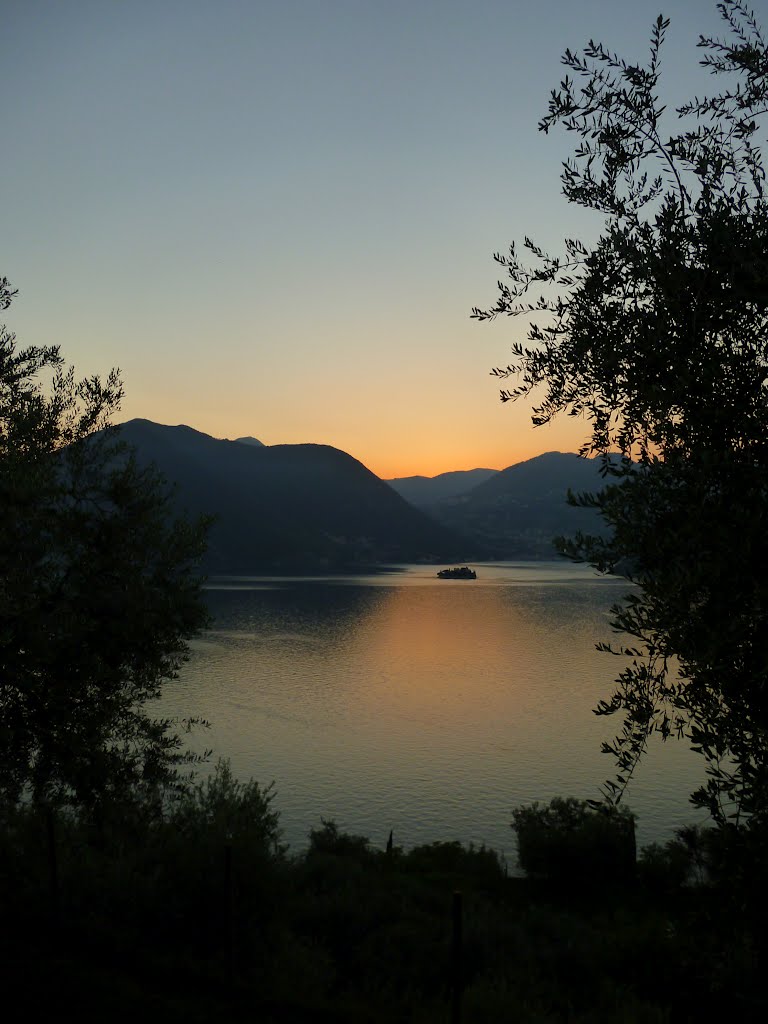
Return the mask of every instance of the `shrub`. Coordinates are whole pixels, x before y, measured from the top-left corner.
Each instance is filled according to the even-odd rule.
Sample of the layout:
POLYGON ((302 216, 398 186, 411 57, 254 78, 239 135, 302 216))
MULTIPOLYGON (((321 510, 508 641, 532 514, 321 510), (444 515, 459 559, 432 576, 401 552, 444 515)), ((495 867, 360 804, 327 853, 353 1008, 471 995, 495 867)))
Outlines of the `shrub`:
POLYGON ((321 818, 321 829, 310 829, 309 839, 310 839, 309 855, 333 855, 367 863, 371 858, 370 840, 366 837, 340 831, 338 827, 334 821, 321 818))
POLYGON ((638 859, 638 871, 641 882, 648 888, 656 892, 668 893, 679 889, 688 881, 691 870, 691 859, 683 844, 676 840, 670 840, 663 844, 652 843, 643 848, 638 859))
POLYGON ((557 880, 580 879, 621 879, 633 876, 636 860, 634 816, 628 809, 619 807, 593 808, 586 802, 571 798, 554 798, 545 807, 536 802, 529 806, 514 808, 511 828, 517 833, 519 866, 529 875, 557 880))
POLYGON ((282 850, 280 844, 279 813, 271 809, 274 793, 272 784, 262 789, 254 779, 246 783, 235 780, 228 759, 219 759, 212 775, 201 782, 187 786, 171 805, 168 816, 170 822, 188 838, 202 838, 219 843, 225 842, 265 852, 278 853, 282 850))
POLYGON ((408 869, 416 871, 424 875, 449 879, 452 884, 463 887, 470 885, 495 887, 506 878, 505 867, 496 852, 483 846, 475 847, 471 842, 467 848, 455 841, 450 842, 435 842, 415 847, 405 857, 404 866, 408 869))

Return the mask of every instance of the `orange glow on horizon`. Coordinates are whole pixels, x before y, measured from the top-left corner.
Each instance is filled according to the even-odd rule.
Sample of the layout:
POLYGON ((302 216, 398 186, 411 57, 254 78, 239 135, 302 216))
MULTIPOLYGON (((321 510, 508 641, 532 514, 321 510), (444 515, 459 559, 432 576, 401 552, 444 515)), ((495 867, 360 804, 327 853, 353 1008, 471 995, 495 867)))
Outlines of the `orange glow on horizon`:
POLYGON ((444 473, 482 468, 500 470, 551 451, 577 452, 585 437, 584 424, 565 421, 541 428, 499 432, 487 438, 444 439, 437 444, 434 437, 399 438, 393 432, 389 434, 386 445, 377 437, 364 437, 360 434, 323 436, 312 436, 312 429, 294 430, 287 436, 277 437, 248 424, 232 424, 223 420, 206 421, 187 415, 153 415, 132 410, 130 414, 121 416, 118 421, 124 422, 137 417, 172 426, 183 424, 216 438, 234 439, 244 436, 254 436, 267 445, 312 443, 329 445, 347 453, 383 480, 416 476, 434 477, 444 473))
POLYGON ((502 405, 492 392, 444 402, 436 410, 432 405, 403 399, 384 409, 346 409, 343 394, 334 393, 316 408, 262 406, 245 410, 239 404, 214 401, 190 405, 189 397, 181 392, 161 395, 147 391, 137 394, 129 393, 123 405, 121 421, 139 417, 170 425, 184 424, 216 438, 255 437, 266 445, 315 443, 332 446, 352 456, 383 480, 414 476, 432 477, 448 472, 485 468, 500 470, 550 451, 577 452, 588 433, 588 424, 581 418, 562 417, 547 425, 535 428, 531 425, 531 409, 520 403, 502 405))
POLYGON ((449 472, 474 470, 479 468, 501 470, 551 451, 578 451, 581 441, 577 441, 570 445, 535 443, 538 439, 534 436, 531 443, 514 448, 497 446, 492 450, 490 445, 484 452, 473 453, 467 452, 448 452, 421 457, 417 456, 403 457, 398 453, 389 457, 367 460, 354 452, 348 452, 383 480, 420 476, 430 478, 449 472))
POLYGON ((584 422, 564 421, 540 428, 527 427, 525 431, 500 432, 497 436, 480 439, 472 438, 470 442, 432 444, 420 443, 418 438, 383 451, 380 445, 372 446, 365 453, 361 444, 359 448, 336 445, 349 453, 382 479, 389 479, 415 476, 434 477, 443 473, 481 468, 500 470, 551 451, 578 452, 586 437, 584 422))

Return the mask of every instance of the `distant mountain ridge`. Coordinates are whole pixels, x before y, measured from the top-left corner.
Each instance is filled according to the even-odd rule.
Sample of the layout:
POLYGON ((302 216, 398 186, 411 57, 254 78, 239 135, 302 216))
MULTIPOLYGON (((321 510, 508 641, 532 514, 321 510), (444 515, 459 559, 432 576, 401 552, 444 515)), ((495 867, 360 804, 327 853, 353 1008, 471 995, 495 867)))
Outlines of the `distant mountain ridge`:
POLYGON ((265 445, 252 438, 220 440, 187 426, 166 426, 137 418, 121 426, 122 438, 135 448, 140 464, 153 463, 176 488, 176 504, 191 515, 210 514, 215 517, 204 567, 207 573, 291 572, 350 569, 356 566, 398 562, 455 563, 500 558, 542 559, 555 557, 554 536, 599 531, 602 522, 593 511, 573 508, 566 503, 567 490, 594 491, 603 487, 599 459, 585 460, 572 453, 551 452, 498 471, 483 469, 382 481, 354 457, 324 444, 265 445))
POLYGON ((251 436, 245 436, 234 439, 236 443, 238 443, 250 445, 258 447, 265 447, 264 443, 256 438, 251 436))
POLYGON ((210 573, 246 573, 256 571, 301 571, 390 562, 447 561, 479 557, 480 545, 472 549, 460 535, 414 508, 352 456, 326 445, 265 445, 217 439, 187 426, 167 426, 138 418, 121 425, 121 438, 134 448, 140 464, 154 463, 168 481, 176 485, 176 504, 190 515, 214 514, 204 569, 210 573))
POLYGON ((598 458, 584 459, 573 453, 550 452, 511 466, 491 476, 457 498, 430 507, 430 513, 444 525, 461 533, 492 552, 495 558, 551 558, 554 553, 552 538, 561 535, 571 535, 579 531, 596 533, 601 529, 601 520, 595 511, 571 507, 567 502, 567 490, 579 492, 600 490, 605 484, 600 474, 601 463, 598 458))
POLYGON ((385 481, 404 498, 416 507, 428 509, 440 502, 461 496, 498 473, 497 470, 479 468, 471 470, 446 472, 433 477, 417 476, 390 479, 385 481))

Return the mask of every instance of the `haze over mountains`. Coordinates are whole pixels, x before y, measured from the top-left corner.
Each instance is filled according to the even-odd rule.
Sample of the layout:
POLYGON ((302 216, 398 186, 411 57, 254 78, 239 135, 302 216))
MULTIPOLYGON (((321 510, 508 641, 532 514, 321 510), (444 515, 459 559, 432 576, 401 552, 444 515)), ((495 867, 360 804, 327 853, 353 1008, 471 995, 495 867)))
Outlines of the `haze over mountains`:
POLYGON ((601 484, 596 463, 571 454, 549 453, 499 471, 482 469, 383 482, 352 456, 324 444, 265 445, 253 437, 219 440, 187 426, 166 426, 137 418, 121 426, 121 437, 134 447, 140 464, 153 463, 176 488, 177 505, 191 515, 210 514, 214 516, 204 568, 208 573, 295 572, 345 568, 382 563, 423 561, 429 563, 467 562, 493 558, 555 558, 551 540, 555 535, 596 528, 594 514, 567 506, 566 489, 594 490, 601 484))
POLYGON ((487 550, 491 558, 545 559, 555 557, 552 541, 555 536, 571 535, 579 531, 597 533, 601 522, 594 511, 570 507, 567 502, 568 489, 578 492, 599 490, 602 485, 599 459, 583 459, 573 453, 550 452, 511 466, 490 476, 461 495, 420 506, 443 525, 459 532, 475 544, 487 550))
POLYGON ((428 510, 444 501, 460 497, 479 484, 496 475, 500 471, 489 469, 475 469, 466 471, 456 471, 443 473, 434 477, 418 476, 392 479, 385 481, 409 502, 417 507, 428 510))

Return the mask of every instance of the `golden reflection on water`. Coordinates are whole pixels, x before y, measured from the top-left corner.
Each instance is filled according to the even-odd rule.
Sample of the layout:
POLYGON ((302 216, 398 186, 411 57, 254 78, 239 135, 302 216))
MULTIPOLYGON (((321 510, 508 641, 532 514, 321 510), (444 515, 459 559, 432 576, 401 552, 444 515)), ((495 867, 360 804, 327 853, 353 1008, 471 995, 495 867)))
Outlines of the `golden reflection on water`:
MULTIPOLYGON (((511 581, 489 572, 479 581, 435 581, 416 567, 400 578, 353 581, 282 581, 271 588, 211 593, 215 623, 180 678, 163 696, 164 712, 204 715, 215 726, 203 742, 230 757, 239 776, 276 781, 283 826, 290 843, 300 845, 321 816, 338 818, 340 825, 384 841, 391 826, 405 845, 453 837, 510 849, 509 814, 515 804, 561 795, 596 796, 612 765, 598 750, 619 723, 592 715, 596 701, 609 694, 618 661, 594 651, 595 641, 609 639, 608 608, 621 591, 576 574, 558 579, 535 567, 511 581)), ((684 748, 670 743, 645 765, 629 802, 641 815, 639 834, 643 842, 669 835, 671 828, 690 820, 686 796, 699 781, 698 766, 684 748)))
POLYGON ((505 605, 501 590, 489 588, 470 593, 453 588, 436 593, 423 589, 401 588, 389 590, 377 610, 375 629, 360 629, 355 636, 355 657, 366 669, 369 680, 379 680, 379 685, 361 687, 357 695, 362 707, 380 702, 385 687, 387 700, 405 709, 445 713, 460 713, 467 700, 487 706, 499 698, 497 679, 500 661, 508 657, 506 676, 508 690, 503 696, 505 705, 524 687, 534 655, 519 607, 505 605))

